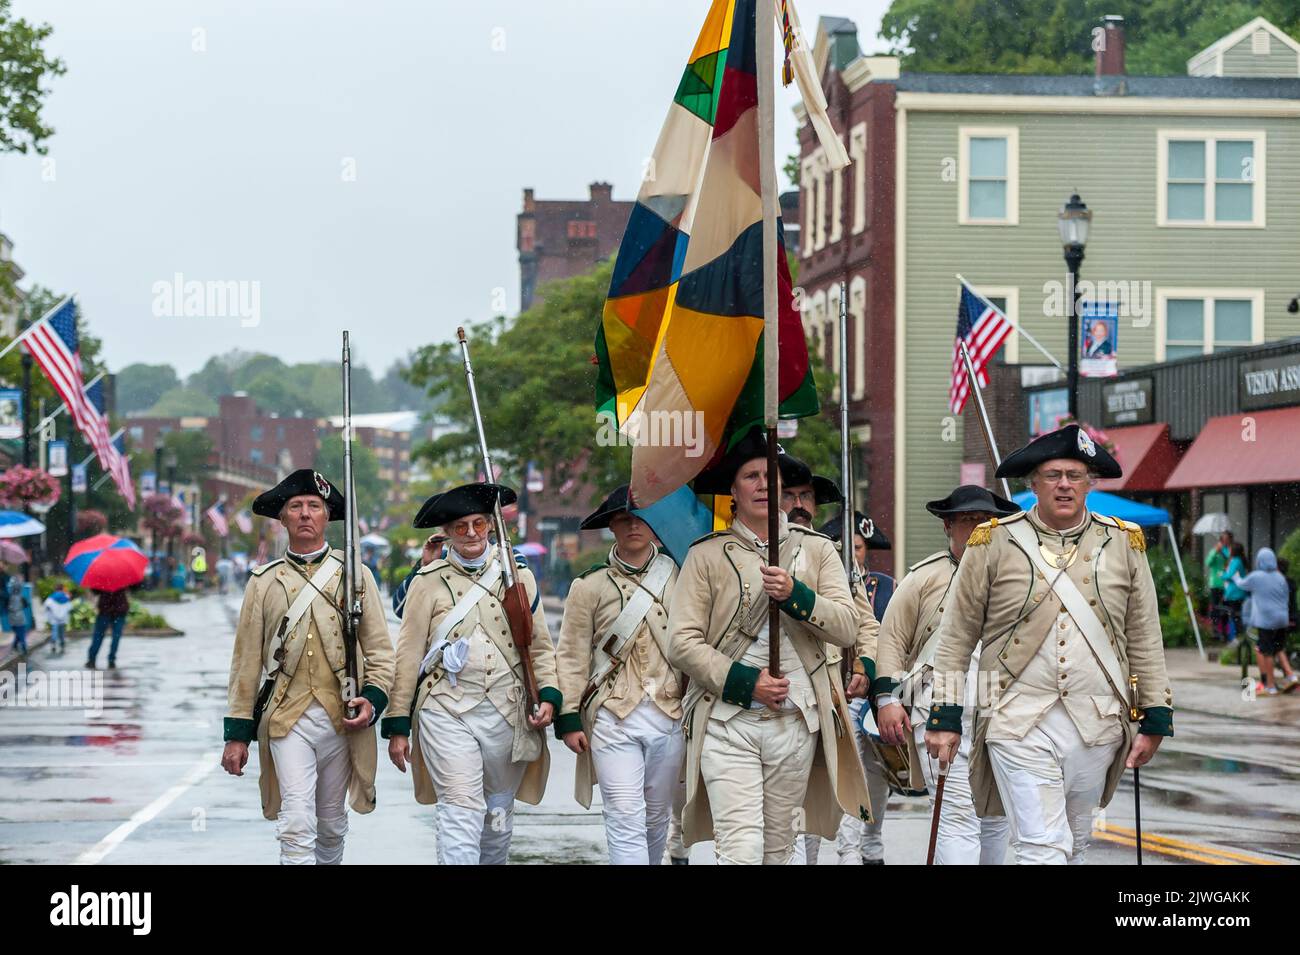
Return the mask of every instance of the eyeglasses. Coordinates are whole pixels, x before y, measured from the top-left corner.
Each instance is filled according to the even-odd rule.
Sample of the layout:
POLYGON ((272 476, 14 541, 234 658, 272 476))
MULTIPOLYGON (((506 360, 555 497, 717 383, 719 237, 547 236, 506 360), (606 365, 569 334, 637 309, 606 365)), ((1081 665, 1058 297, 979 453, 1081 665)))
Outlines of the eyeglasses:
POLYGON ((489 526, 489 522, 484 518, 478 517, 472 520, 460 520, 452 524, 450 529, 453 534, 459 537, 463 537, 468 536, 471 531, 476 535, 481 535, 485 534, 489 526))
POLYGON ((1038 473, 1038 478, 1050 484, 1059 483, 1063 478, 1072 485, 1082 485, 1090 479, 1090 472, 1078 470, 1063 471, 1059 470, 1047 470, 1038 473))

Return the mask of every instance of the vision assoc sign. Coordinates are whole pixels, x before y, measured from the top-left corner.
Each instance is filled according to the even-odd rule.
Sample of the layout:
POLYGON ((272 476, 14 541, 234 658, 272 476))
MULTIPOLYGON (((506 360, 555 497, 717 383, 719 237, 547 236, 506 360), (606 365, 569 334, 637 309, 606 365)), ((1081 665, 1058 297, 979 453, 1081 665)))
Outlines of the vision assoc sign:
POLYGON ((1252 410, 1279 406, 1300 404, 1300 352, 1242 362, 1239 373, 1239 401, 1242 410, 1252 410))

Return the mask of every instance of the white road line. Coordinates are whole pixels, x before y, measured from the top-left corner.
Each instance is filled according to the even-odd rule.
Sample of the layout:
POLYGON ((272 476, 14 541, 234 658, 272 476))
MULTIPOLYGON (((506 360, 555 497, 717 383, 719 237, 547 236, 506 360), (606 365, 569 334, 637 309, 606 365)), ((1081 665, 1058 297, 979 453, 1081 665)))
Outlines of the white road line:
POLYGON ((152 820, 185 792, 209 775, 220 764, 221 750, 205 756, 178 782, 147 806, 133 814, 129 820, 116 828, 95 846, 78 856, 74 864, 83 865, 94 865, 100 862, 137 829, 152 820))

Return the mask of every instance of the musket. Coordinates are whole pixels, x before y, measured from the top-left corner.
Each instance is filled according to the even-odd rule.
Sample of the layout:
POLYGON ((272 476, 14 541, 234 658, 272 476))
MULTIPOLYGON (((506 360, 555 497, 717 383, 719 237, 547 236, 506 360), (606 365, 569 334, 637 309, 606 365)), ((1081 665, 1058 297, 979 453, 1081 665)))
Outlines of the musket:
MULTIPOLYGON (((511 540, 506 528, 498 495, 492 511, 505 590, 501 601, 510 625, 513 644, 519 652, 523 670, 525 692, 534 712, 539 705, 538 687, 531 654, 533 620, 526 591, 515 570, 511 540)), ((457 331, 478 439, 485 481, 492 482, 494 473, 487 444, 469 353, 467 338, 463 327, 458 327, 457 331)))
MULTIPOLYGON (((1133 771, 1134 793, 1135 829, 1136 865, 1142 865, 1142 835, 1140 811, 1140 777, 1139 768, 1135 766, 1133 771)), ((1138 677, 1130 674, 1130 719, 1135 722, 1139 720, 1140 714, 1137 704, 1137 693, 1138 677)))
MULTIPOLYGON (((847 288, 845 280, 841 280, 839 303, 839 330, 838 341, 840 373, 839 377, 840 407, 842 504, 841 552, 851 596, 856 597, 860 581, 856 565, 853 526, 855 515, 849 427, 849 417, 847 327, 847 288)), ((847 651, 842 654, 842 678, 846 687, 852 676, 852 653, 847 651)))
MULTIPOLYGON (((357 571, 357 513, 353 466, 351 418, 350 357, 349 333, 345 329, 343 333, 342 356, 343 412, 343 477, 345 502, 344 533, 343 591, 344 599, 343 629, 348 685, 346 692, 349 700, 354 699, 360 690, 357 654, 357 645, 364 593, 359 583, 357 571)), ((355 717, 357 708, 355 704, 348 704, 349 718, 355 717)))

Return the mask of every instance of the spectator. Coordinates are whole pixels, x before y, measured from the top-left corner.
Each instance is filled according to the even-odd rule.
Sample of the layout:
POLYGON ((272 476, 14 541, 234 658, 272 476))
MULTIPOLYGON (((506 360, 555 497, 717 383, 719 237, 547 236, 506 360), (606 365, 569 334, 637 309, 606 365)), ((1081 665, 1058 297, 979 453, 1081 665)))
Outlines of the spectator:
POLYGON ((1221 641, 1227 641, 1227 615, 1224 603, 1224 572, 1229 561, 1233 536, 1230 531, 1224 531, 1205 557, 1206 582, 1210 601, 1210 613, 1215 631, 1221 641))
POLYGON ((1295 688, 1297 681, 1286 654, 1286 638, 1290 615, 1289 611, 1290 589, 1286 578, 1278 569, 1278 561, 1273 551, 1265 546, 1256 553, 1255 570, 1243 578, 1239 573, 1231 578, 1232 583, 1251 595, 1249 615, 1245 622, 1257 631, 1257 659, 1261 675, 1261 692, 1274 696, 1280 691, 1274 682, 1274 670, 1279 661, 1285 678, 1282 689, 1288 691, 1295 688))
POLYGON ((1238 576, 1247 573, 1244 546, 1239 543, 1233 543, 1230 548, 1230 558, 1224 572, 1224 602, 1229 646, 1235 646, 1243 628, 1242 605, 1248 593, 1235 583, 1238 576))
POLYGON ((115 669, 117 651, 129 609, 129 601, 126 589, 110 591, 95 591, 99 597, 97 613, 86 669, 96 669, 98 653, 106 633, 111 625, 112 635, 107 664, 107 669, 115 669))
POLYGON ((3 595, 4 600, 0 608, 0 628, 15 635, 11 649, 24 656, 28 654, 27 633, 34 625, 31 601, 31 586, 16 575, 8 575, 5 581, 3 595))
POLYGON ((235 565, 233 561, 227 557, 223 556, 216 561, 215 566, 218 582, 219 593, 225 596, 233 579, 235 565))
POLYGON ((72 604, 64 583, 60 581, 56 585, 55 589, 46 599, 43 604, 46 620, 50 627, 51 635, 51 655, 62 655, 66 650, 65 633, 70 617, 72 604))

